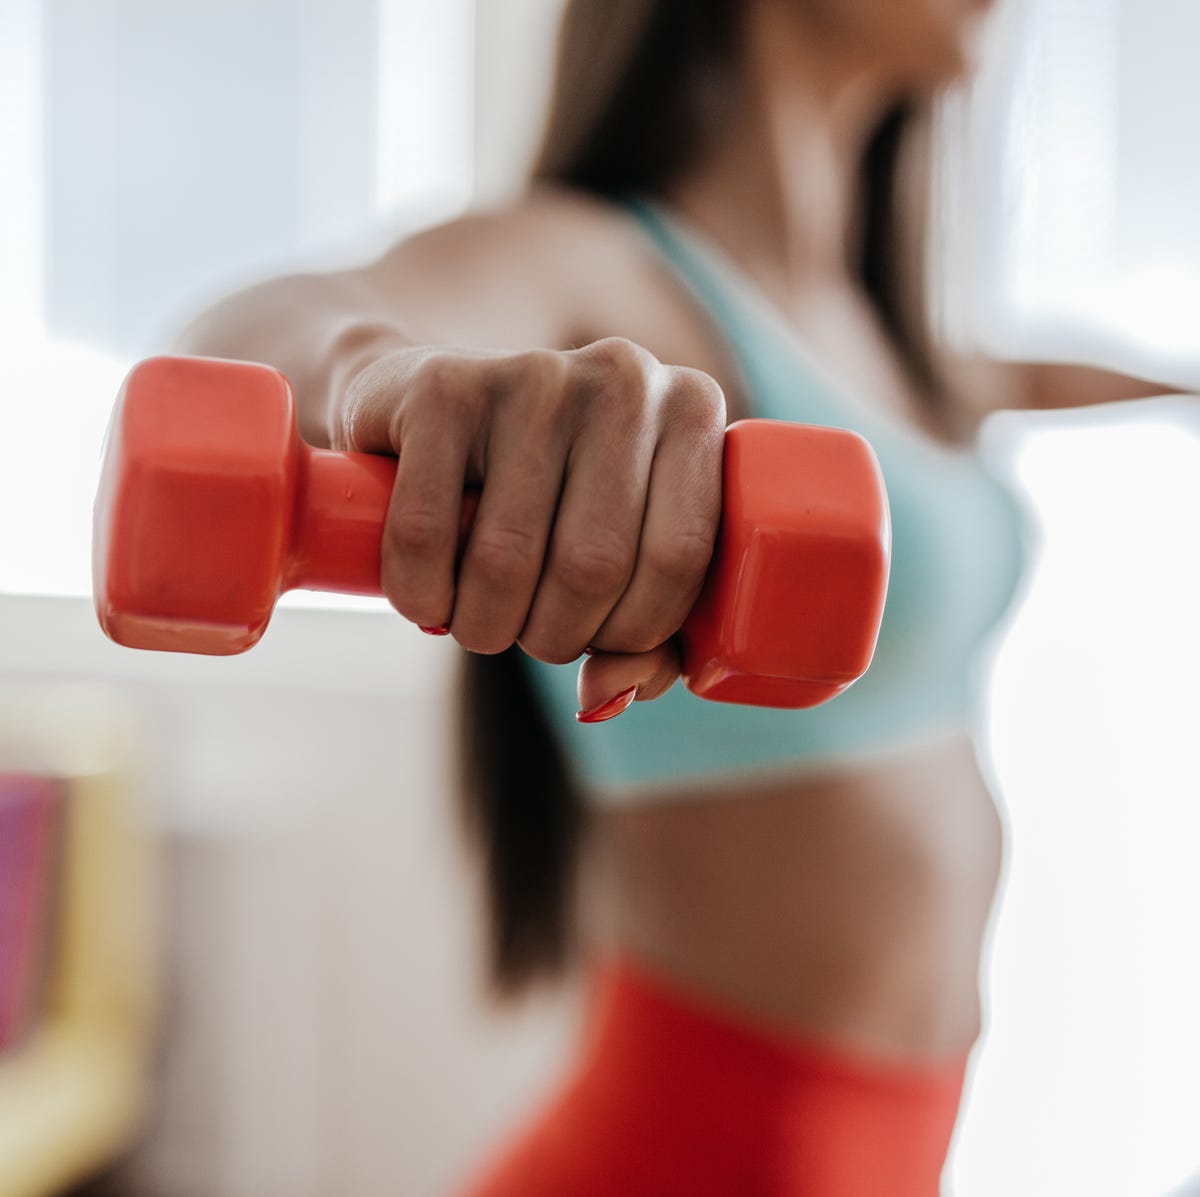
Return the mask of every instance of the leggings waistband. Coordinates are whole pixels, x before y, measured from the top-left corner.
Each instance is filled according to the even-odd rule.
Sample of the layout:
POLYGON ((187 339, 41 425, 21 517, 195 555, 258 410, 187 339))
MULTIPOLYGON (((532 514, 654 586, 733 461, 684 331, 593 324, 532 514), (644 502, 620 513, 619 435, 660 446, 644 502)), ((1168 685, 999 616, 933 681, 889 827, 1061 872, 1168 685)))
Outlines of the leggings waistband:
POLYGON ((936 1197, 961 1097, 967 1058, 917 1064, 899 1063, 754 1024, 651 974, 627 959, 607 965, 600 975, 581 1055, 561 1093, 503 1160, 474 1197, 839 1197, 936 1197))

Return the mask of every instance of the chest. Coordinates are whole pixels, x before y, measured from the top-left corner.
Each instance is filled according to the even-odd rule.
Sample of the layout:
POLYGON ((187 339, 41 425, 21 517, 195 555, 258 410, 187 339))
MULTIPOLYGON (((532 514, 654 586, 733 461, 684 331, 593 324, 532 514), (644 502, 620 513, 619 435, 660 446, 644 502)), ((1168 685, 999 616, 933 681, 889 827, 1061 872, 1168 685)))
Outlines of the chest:
POLYGON ((850 391, 875 408, 886 418, 906 425, 936 441, 944 439, 931 404, 914 377, 912 371, 868 296, 851 282, 818 280, 802 288, 779 313, 817 364, 841 390, 850 391))
MULTIPOLYGON (((772 319, 779 323, 781 331, 803 346, 818 366, 839 389, 852 392, 877 409, 881 417, 906 424, 934 440, 945 439, 943 430, 867 296, 847 282, 817 280, 773 305, 772 319)), ((636 289, 625 288, 621 313, 615 312, 603 335, 611 335, 615 323, 621 334, 644 345, 664 363, 700 369, 714 377, 726 395, 730 422, 754 414, 746 369, 724 326, 675 278, 660 268, 642 276, 636 289), (629 303, 634 294, 641 302, 629 303)))

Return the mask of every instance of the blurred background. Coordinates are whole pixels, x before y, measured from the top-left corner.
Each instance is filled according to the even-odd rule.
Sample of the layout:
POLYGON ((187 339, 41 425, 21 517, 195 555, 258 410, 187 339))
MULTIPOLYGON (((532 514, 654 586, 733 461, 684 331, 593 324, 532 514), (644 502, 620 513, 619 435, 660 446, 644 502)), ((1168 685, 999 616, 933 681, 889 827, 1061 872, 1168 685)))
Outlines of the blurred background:
MULTIPOLYGON (((90 609, 90 512, 108 409, 132 361, 164 348, 187 315, 231 288, 272 272, 368 257, 405 232, 513 193, 538 133, 560 0, 2 0, 0 13, 0 735, 0 888, 34 849, 56 862, 45 893, 17 895, 29 927, 59 925, 77 949, 81 912, 102 909, 124 987, 109 995, 155 1087, 139 1144, 104 1191, 186 1197, 436 1194, 445 1190, 549 1082, 576 1024, 576 995, 568 987, 497 1014, 482 999, 474 884, 456 844, 447 724, 453 652, 368 601, 293 595, 249 656, 220 660, 127 652, 103 640, 90 609), (55 812, 84 794, 104 816, 93 840, 54 839, 55 812), (101 844, 89 898, 63 896, 101 844)), ((984 431, 988 454, 1025 497, 1036 565, 987 662, 984 746, 1009 828, 1008 861, 986 976, 987 1022, 948 1176, 958 1197, 1165 1195, 1200 1168, 1200 553, 1200 404, 1169 399, 1064 415, 994 417, 984 431)), ((936 245, 947 334, 1000 355, 1082 359, 1200 386, 1200 6, 1191 0, 1007 0, 983 74, 943 112, 943 200, 936 245)), ((24 1192, 5 1170, 34 1140, 5 1115, 98 1118, 36 1092, 27 1065, 41 1010, 69 1024, 62 945, 31 965, 22 1023, 0 977, 0 1195, 24 1192)), ((116 1069, 92 1104, 114 1114, 72 1164, 62 1138, 46 1141, 66 1181, 100 1165, 141 1114, 116 1069)), ((0 906, 0 949, 18 942, 11 886, 0 906)))

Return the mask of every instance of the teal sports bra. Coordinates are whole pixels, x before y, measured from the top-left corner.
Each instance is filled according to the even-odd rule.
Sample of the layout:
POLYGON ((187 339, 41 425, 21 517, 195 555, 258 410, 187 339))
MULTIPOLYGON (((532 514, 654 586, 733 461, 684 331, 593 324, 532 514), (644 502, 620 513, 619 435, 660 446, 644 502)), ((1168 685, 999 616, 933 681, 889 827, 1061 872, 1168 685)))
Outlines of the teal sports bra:
POLYGON ((877 649, 869 671, 841 695, 821 706, 804 710, 781 710, 717 703, 694 697, 680 682, 656 701, 635 705, 615 720, 590 726, 575 723, 577 665, 555 666, 525 658, 525 668, 578 778, 601 796, 694 789, 704 784, 842 766, 887 754, 918 741, 971 726, 974 663, 982 641, 1004 613, 1017 587, 1023 564, 1022 521, 1014 499, 986 467, 977 451, 941 446, 901 420, 856 399, 828 379, 806 353, 784 318, 716 248, 660 208, 639 201, 629 207, 665 260, 723 334, 754 416, 853 429, 868 438, 878 456, 890 500, 893 536, 891 576, 877 649))

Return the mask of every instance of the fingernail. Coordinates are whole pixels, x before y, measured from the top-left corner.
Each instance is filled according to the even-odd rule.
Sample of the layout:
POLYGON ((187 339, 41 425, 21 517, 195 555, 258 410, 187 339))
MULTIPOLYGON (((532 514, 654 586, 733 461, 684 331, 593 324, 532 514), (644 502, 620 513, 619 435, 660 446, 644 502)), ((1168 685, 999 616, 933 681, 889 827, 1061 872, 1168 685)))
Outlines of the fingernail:
POLYGON ((621 692, 612 698, 589 709, 577 712, 576 716, 577 722, 587 724, 603 722, 613 718, 625 711, 635 699, 638 687, 634 685, 621 692))
POLYGON ((418 625, 421 631, 429 635, 436 636, 443 636, 449 634, 450 630, 450 624, 446 623, 441 625, 431 626, 418 625))
POLYGON ((583 650, 583 654, 590 657, 594 655, 595 651, 590 645, 585 647, 583 650))

